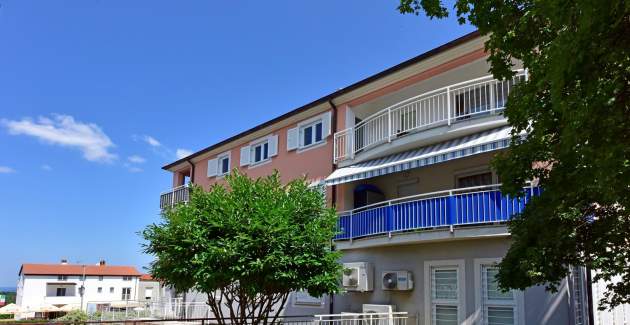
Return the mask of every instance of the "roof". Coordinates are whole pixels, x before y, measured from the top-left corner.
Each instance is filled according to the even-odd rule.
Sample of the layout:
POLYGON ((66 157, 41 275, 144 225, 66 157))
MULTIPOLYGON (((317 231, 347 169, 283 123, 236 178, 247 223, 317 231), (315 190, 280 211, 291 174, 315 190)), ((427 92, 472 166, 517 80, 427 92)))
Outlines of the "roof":
POLYGON ((140 281, 157 281, 149 274, 142 274, 140 277, 140 281))
POLYGON ((85 273, 85 275, 112 276, 139 276, 143 275, 134 267, 130 266, 93 265, 85 265, 85 270, 83 270, 84 265, 76 264, 23 264, 20 269, 19 274, 28 275, 82 275, 85 273))
POLYGON ((273 124, 297 114, 301 113, 320 104, 331 101, 335 98, 347 93, 372 82, 410 66, 414 64, 432 57, 473 39, 481 35, 478 31, 474 31, 442 45, 419 55, 401 63, 341 89, 327 95, 275 118, 226 139, 173 162, 162 167, 163 170, 167 170, 175 166, 233 141, 237 139, 248 135, 273 124))

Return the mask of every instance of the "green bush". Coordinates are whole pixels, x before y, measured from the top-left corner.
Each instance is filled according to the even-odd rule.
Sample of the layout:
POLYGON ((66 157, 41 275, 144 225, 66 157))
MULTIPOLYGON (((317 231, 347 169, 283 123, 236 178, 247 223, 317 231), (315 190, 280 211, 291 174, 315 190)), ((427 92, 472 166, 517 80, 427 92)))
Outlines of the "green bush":
POLYGON ((79 310, 76 310, 69 312, 65 315, 54 320, 58 321, 71 322, 71 324, 79 324, 88 321, 88 315, 83 311, 79 310))

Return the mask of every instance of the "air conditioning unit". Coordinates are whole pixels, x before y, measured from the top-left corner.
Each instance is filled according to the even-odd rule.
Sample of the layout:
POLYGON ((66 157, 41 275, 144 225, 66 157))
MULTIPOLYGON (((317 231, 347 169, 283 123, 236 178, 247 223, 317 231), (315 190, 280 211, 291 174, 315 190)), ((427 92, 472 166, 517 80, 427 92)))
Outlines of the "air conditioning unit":
POLYGON ((376 314, 391 314, 396 311, 396 309, 395 305, 389 305, 367 304, 363 304, 362 307, 362 312, 365 314, 375 313, 376 314))
POLYGON ((382 274, 382 290, 409 290, 413 289, 413 282, 412 273, 408 271, 384 271, 382 274))
POLYGON ((363 314, 362 316, 363 320, 363 324, 368 325, 395 325, 395 315, 393 314, 396 310, 396 306, 392 305, 363 304, 362 307, 363 314), (371 314, 376 314, 372 317, 371 314))
POLYGON ((363 262, 357 262, 353 263, 343 263, 343 269, 342 284, 345 290, 350 291, 354 291, 365 292, 373 290, 373 267, 371 263, 363 262))

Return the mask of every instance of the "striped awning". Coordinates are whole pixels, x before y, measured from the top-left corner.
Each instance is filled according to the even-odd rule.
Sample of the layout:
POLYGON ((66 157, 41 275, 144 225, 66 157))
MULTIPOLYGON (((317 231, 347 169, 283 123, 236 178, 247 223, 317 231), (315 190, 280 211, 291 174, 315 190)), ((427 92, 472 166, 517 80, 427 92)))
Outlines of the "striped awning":
POLYGON ((326 185, 333 185, 365 179, 425 166, 456 159, 505 148, 509 146, 511 128, 507 126, 478 133, 436 144, 423 147, 355 164, 347 167, 339 168, 326 178, 326 185))

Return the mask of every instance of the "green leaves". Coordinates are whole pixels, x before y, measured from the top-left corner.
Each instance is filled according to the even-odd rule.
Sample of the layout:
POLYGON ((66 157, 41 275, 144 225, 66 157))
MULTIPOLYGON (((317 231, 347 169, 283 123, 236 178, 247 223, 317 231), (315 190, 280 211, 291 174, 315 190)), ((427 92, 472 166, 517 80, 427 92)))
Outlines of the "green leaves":
MULTIPOLYGON (((510 225, 513 243, 500 267, 499 282, 502 287, 519 289, 542 283, 552 289, 567 276, 569 265, 586 265, 600 272, 596 279, 616 279, 608 288, 608 296, 601 302, 608 307, 630 302, 630 219, 628 212, 630 202, 630 67, 630 7, 626 1, 580 0, 576 1, 538 0, 495 1, 491 0, 457 0, 455 6, 458 17, 477 27, 488 39, 485 45, 490 54, 491 72, 498 78, 505 78, 511 75, 513 59, 520 60, 529 73, 528 81, 511 92, 505 114, 513 128, 513 143, 509 151, 498 156, 493 162, 504 183, 503 190, 515 194, 529 180, 538 179, 544 190, 541 196, 528 205, 521 217, 510 225), (524 130, 528 131, 528 137, 522 140, 517 135, 524 130)), ((430 17, 441 17, 440 8, 444 6, 438 1, 401 0, 399 10, 403 13, 417 13, 423 9, 430 17)))
POLYGON ((331 250, 331 242, 336 230, 336 214, 334 210, 325 207, 325 200, 317 190, 309 188, 305 179, 295 180, 284 186, 278 174, 253 180, 235 170, 226 178, 227 186, 213 185, 208 192, 197 186, 192 187, 188 204, 165 211, 162 224, 148 226, 142 234, 146 241, 145 252, 157 256, 150 269, 154 276, 182 291, 193 289, 209 294, 223 290, 226 295, 245 295, 250 304, 254 305, 258 295, 286 295, 291 291, 304 290, 315 296, 338 291, 337 285, 340 269, 338 262, 339 254, 331 250))

